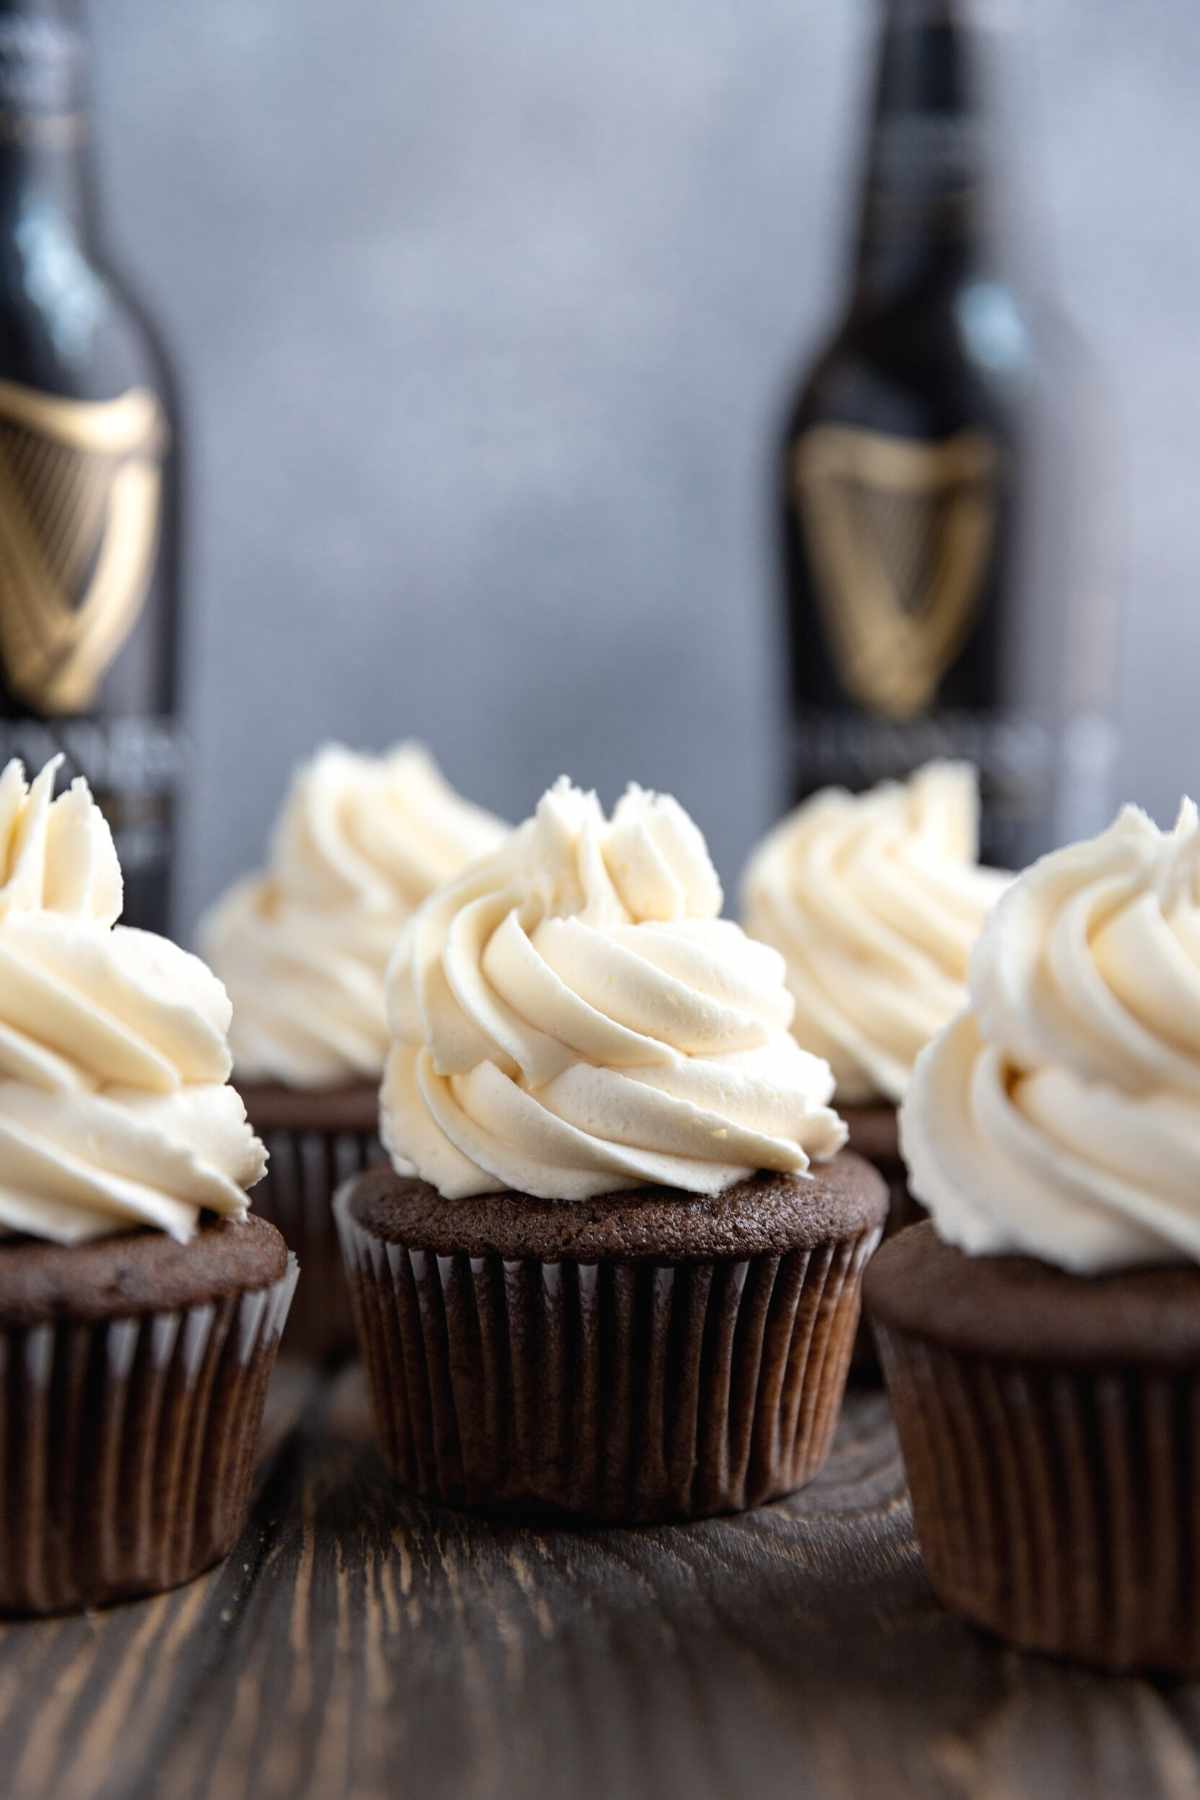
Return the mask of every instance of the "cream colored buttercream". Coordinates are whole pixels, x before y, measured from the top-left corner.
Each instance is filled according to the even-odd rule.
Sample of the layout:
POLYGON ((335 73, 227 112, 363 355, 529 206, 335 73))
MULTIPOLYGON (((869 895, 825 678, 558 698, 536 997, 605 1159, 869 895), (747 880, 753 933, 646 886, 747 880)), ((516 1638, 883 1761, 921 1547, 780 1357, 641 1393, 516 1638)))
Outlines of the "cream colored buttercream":
POLYGON ((0 777, 0 1229, 69 1243, 142 1226, 155 1226, 184 1241, 193 1234, 202 1210, 239 1219, 247 1213, 246 1189, 265 1173, 265 1151, 248 1126, 239 1096, 228 1085, 230 1004, 223 987, 202 962, 160 937, 116 925, 123 899, 120 871, 109 828, 81 779, 55 800, 56 761, 29 787, 19 764, 11 762, 0 777))
POLYGON ((813 796, 770 833, 747 866, 742 914, 748 931, 782 952, 796 1006, 793 1029, 800 1043, 826 1058, 834 1069, 839 1103, 902 1099, 918 1052, 963 1005, 969 955, 983 922, 1009 877, 978 866, 978 798, 976 773, 968 764, 930 763, 904 784, 887 783, 859 796, 831 788, 813 796))
POLYGON ((388 1004, 393 1039, 382 1092, 384 1139, 400 1171, 419 1174, 451 1198, 504 1189, 576 1202, 615 1189, 658 1183, 708 1195, 755 1170, 805 1172, 811 1159, 835 1155, 846 1129, 829 1105, 833 1077, 824 1061, 803 1051, 789 1032, 792 1007, 780 955, 720 917, 721 891, 701 834, 676 801, 631 787, 608 821, 595 798, 562 780, 502 849, 430 898, 405 930, 388 976, 388 1004))
POLYGON ((324 748, 297 772, 276 830, 269 871, 238 882, 201 924, 202 949, 229 989, 236 1010, 231 1039, 239 1080, 276 1081, 302 1089, 378 1080, 388 1047, 382 981, 401 926, 431 891, 503 840, 508 827, 455 795, 423 748, 408 743, 379 758, 332 746, 324 748))
POLYGON ((1200 1260, 1200 833, 1195 806, 1186 801, 1174 831, 1164 835, 1143 812, 1129 806, 1101 837, 1047 856, 1021 876, 997 906, 973 955, 969 1006, 920 1057, 899 1124, 913 1192, 930 1210, 941 1236, 972 1253, 1022 1252, 1083 1274, 1144 1263, 1200 1260))

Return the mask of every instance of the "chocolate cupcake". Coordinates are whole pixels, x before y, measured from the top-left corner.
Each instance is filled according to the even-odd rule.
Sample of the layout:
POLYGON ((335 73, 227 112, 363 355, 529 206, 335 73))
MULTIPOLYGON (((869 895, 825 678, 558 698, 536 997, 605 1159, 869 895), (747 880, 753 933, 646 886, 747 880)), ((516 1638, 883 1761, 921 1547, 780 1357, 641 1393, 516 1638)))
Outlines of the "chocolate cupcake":
POLYGON ((803 1046, 828 1059, 836 1077, 836 1103, 849 1128, 850 1146, 876 1163, 890 1186, 889 1230, 897 1230, 920 1215, 909 1193, 898 1143, 896 1115, 920 1050, 965 1004, 968 958, 987 914, 1009 877, 978 866, 978 781, 973 767, 934 761, 904 783, 887 782, 861 795, 831 788, 813 795, 774 829, 751 858, 743 883, 742 912, 747 931, 782 952, 796 1008, 792 1029, 803 1046))
POLYGON ((790 1491, 821 1466, 839 1409, 858 1313, 862 1270, 880 1235, 887 1194, 874 1170, 841 1150, 846 1129, 827 1103, 834 1083, 827 1064, 801 1050, 788 1030, 792 1006, 779 956, 719 917, 721 891, 699 831, 674 801, 631 789, 608 823, 595 799, 561 782, 503 848, 430 899, 405 931, 387 982, 393 1043, 383 1084, 383 1134, 395 1167, 360 1175, 341 1191, 336 1207, 380 1440, 398 1480, 428 1498, 532 1514, 619 1521, 696 1517, 752 1505, 790 1491))
POLYGON ((279 1226, 306 1270, 289 1326, 288 1348, 311 1354, 337 1353, 352 1343, 352 1330, 330 1206, 337 1184, 378 1158, 378 1087, 387 1046, 382 983, 402 924, 434 888, 501 842, 507 827, 455 795, 423 748, 407 743, 378 758, 327 746, 297 772, 274 836, 269 871, 239 881, 201 923, 201 945, 235 1003, 232 1042, 236 1073, 251 1123, 267 1144, 271 1164, 255 1205, 279 1226))
POLYGON ((159 937, 118 927, 122 882, 109 830, 81 780, 54 801, 55 763, 28 789, 19 763, 0 775, 0 1441, 0 1611, 60 1611, 177 1585, 226 1554, 243 1525, 265 1390, 296 1278, 295 1263, 274 1228, 248 1216, 247 1188, 261 1177, 266 1157, 229 1085, 228 996, 204 965, 159 937))
POLYGON ((1200 1673, 1200 1528, 1192 1482, 1200 1437, 1200 832, 1190 802, 1169 836, 1132 807, 1100 838, 1044 858, 1015 883, 988 921, 971 965, 971 1005, 920 1057, 900 1121, 913 1190, 933 1217, 884 1249, 866 1285, 910 1480, 917 1532, 933 1584, 946 1604, 1014 1643, 1110 1668, 1200 1673))

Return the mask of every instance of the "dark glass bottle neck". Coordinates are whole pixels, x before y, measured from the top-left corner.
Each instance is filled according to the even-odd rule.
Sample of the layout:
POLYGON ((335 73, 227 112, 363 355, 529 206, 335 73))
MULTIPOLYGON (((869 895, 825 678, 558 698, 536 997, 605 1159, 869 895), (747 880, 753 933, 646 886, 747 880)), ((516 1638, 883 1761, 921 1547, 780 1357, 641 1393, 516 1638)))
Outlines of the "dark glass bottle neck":
POLYGON ((887 304, 912 291, 944 283, 953 286, 984 261, 988 250, 985 180, 985 146, 976 80, 976 46, 959 0, 885 0, 855 260, 853 311, 887 304))
POLYGON ((95 201, 90 154, 85 140, 61 147, 0 144, 0 235, 7 237, 26 219, 53 220, 82 244, 93 240, 95 223, 95 201))
POLYGON ((83 241, 92 234, 94 197, 88 134, 86 49, 80 0, 0 0, 0 235, 7 244, 24 223, 51 224, 83 241))

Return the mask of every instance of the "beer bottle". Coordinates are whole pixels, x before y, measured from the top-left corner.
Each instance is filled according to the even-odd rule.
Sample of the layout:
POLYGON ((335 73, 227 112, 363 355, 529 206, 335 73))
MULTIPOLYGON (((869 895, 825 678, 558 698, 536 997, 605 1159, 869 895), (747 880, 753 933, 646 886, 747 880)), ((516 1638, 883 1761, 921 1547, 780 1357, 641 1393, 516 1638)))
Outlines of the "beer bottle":
POLYGON ((176 791, 177 440, 172 382, 156 334, 105 258, 99 229, 89 140, 85 43, 78 0, 0 0, 0 763, 17 754, 34 770, 60 750, 69 774, 84 773, 113 826, 125 875, 126 921, 156 930, 167 926, 176 791))
POLYGON ((980 40, 961 0, 885 0, 851 290, 840 325, 803 382, 788 415, 779 467, 791 700, 790 799, 832 783, 856 789, 906 773, 933 756, 964 756, 980 767, 985 855, 1016 867, 1060 837, 1102 824, 1111 744, 1112 635, 1097 594, 1080 604, 1079 518, 1066 487, 1079 462, 1063 438, 1069 417, 1047 418, 1040 391, 1057 383, 1079 390, 1081 365, 1061 325, 1026 302, 1002 271, 991 147, 980 90, 980 40))

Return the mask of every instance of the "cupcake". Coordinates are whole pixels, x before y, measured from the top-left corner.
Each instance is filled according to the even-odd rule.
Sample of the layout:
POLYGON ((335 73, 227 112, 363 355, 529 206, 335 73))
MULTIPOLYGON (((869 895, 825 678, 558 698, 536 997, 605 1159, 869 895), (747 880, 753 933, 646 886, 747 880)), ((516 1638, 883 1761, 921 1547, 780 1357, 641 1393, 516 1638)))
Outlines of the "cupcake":
POLYGON ((432 891, 500 843, 508 828, 455 795, 423 748, 407 743, 378 758, 328 745, 298 770, 276 827, 269 871, 240 880, 201 922, 201 946, 235 1005, 231 1039, 236 1075, 253 1128, 266 1140, 271 1164, 255 1205, 280 1228, 305 1268, 305 1281, 290 1321, 288 1347, 312 1354, 334 1353, 352 1343, 352 1329, 331 1211, 335 1186, 378 1156, 378 1090, 388 1043, 383 993, 385 971, 402 925, 432 891))
POLYGON ((391 1046, 382 1089, 382 1131, 392 1162, 346 1184, 336 1208, 379 1435, 392 1470, 404 1486, 434 1500, 541 1515, 627 1522, 694 1517, 752 1506, 795 1489, 821 1466, 836 1422, 858 1315, 862 1270, 881 1233, 887 1190, 871 1166, 842 1150, 846 1128, 830 1106, 832 1072, 794 1040, 782 958, 719 916, 722 894, 700 833, 675 801, 631 788, 608 821, 595 798, 561 781, 500 850, 430 898, 405 930, 387 979, 391 1046))
POLYGON ((118 927, 123 885, 110 832, 82 780, 54 800, 56 761, 30 787, 15 761, 0 776, 0 1392, 2 1396, 0 1610, 42 1613, 78 1608, 179 1585, 226 1554, 243 1526, 264 1395, 295 1281, 296 1267, 274 1227, 248 1215, 247 1189, 262 1177, 266 1156, 228 1079, 230 1005, 222 986, 202 963, 156 935, 118 927))
POLYGON ((909 1475, 916 1526, 929 1574, 944 1603, 1016 1644, 1108 1667, 1200 1673, 1200 1519, 1193 1482, 1200 1442, 1200 826, 1189 802, 1169 835, 1131 807, 1098 839, 1045 857, 1017 881, 989 918, 971 964, 970 1005, 920 1057, 901 1114, 901 1139, 914 1191, 932 1217, 884 1247, 867 1289, 909 1475))
POLYGON ((888 1181, 891 1197, 889 1229, 895 1230, 915 1217, 898 1146, 897 1112, 921 1049, 965 1004, 968 960, 985 918, 1009 877, 978 865, 979 800, 976 771, 968 764, 933 761, 904 783, 888 782, 860 795, 829 788, 810 797, 769 834, 747 865, 741 911, 748 933, 782 952, 795 1005, 793 1029, 801 1044, 827 1059, 835 1073, 837 1107, 848 1124, 850 1146, 875 1163, 888 1181))

